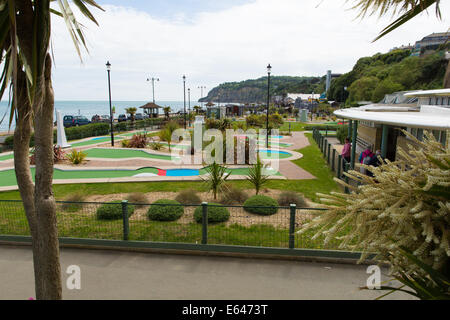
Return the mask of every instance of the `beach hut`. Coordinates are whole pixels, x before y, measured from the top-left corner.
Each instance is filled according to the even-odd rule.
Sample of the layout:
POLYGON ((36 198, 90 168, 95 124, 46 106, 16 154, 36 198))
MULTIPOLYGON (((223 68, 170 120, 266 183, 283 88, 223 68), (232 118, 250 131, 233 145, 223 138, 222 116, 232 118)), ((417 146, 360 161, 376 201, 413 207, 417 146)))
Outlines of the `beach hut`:
POLYGON ((159 109, 162 109, 162 107, 156 104, 151 102, 152 103, 148 103, 143 106, 140 107, 140 109, 143 109, 145 114, 149 115, 150 118, 158 118, 159 116, 159 109))

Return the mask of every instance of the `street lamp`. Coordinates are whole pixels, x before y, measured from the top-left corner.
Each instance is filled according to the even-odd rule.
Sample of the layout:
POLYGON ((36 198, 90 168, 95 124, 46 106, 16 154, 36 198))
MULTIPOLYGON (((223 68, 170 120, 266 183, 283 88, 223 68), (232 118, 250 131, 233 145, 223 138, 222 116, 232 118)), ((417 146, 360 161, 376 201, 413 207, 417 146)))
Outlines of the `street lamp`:
POLYGON ((154 83, 155 81, 159 81, 159 78, 155 78, 153 77, 151 78, 147 78, 147 82, 151 81, 152 83, 152 87, 153 99, 153 103, 155 103, 155 98, 154 83))
POLYGON ((189 127, 191 123, 190 122, 190 115, 191 111, 190 102, 190 93, 191 89, 189 87, 188 90, 188 106, 189 118, 188 116, 189 123, 189 127))
POLYGON ((111 140, 111 144, 113 148, 114 146, 114 142, 113 123, 112 105, 111 96, 111 92, 110 77, 111 65, 109 61, 107 61, 106 65, 108 76, 108 81, 109 95, 110 113, 110 122, 111 140))
POLYGON ((183 75, 183 82, 184 98, 184 129, 186 129, 186 89, 185 85, 186 81, 186 77, 187 76, 183 75))
POLYGON ((266 147, 268 150, 269 146, 269 113, 270 95, 270 80, 271 72, 272 68, 270 64, 267 66, 268 78, 267 99, 267 108, 266 127, 266 147))
MULTIPOLYGON (((200 86, 197 88, 201 89, 201 98, 203 98, 203 89, 206 89, 206 86, 200 86)), ((201 107, 203 110, 203 102, 201 102, 201 107)))

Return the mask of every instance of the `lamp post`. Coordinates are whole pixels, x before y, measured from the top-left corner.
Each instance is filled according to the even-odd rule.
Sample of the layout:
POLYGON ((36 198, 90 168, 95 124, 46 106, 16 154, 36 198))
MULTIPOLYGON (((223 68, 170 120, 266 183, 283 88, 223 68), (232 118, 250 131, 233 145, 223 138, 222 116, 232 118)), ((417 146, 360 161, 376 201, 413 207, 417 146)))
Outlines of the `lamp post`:
POLYGON ((266 147, 268 150, 269 146, 269 113, 270 95, 270 82, 271 70, 272 68, 270 64, 267 66, 268 78, 267 99, 267 105, 266 128, 266 147))
POLYGON ((111 92, 110 77, 111 65, 109 61, 108 60, 106 64, 108 76, 109 100, 110 110, 110 122, 111 140, 111 144, 113 148, 114 146, 114 142, 113 123, 112 105, 111 96, 111 92))
POLYGON ((189 128, 191 124, 190 119, 191 108, 190 105, 190 93, 191 89, 189 87, 188 90, 188 111, 189 117, 188 115, 189 124, 189 128))
POLYGON ((186 89, 185 85, 186 81, 186 77, 187 76, 183 75, 183 82, 184 98, 184 129, 186 129, 186 89))
MULTIPOLYGON (((203 89, 206 89, 206 86, 200 86, 198 87, 201 91, 201 98, 203 98, 203 89)), ((203 102, 201 102, 201 107, 203 110, 203 102)))
POLYGON ((155 81, 159 81, 159 78, 155 78, 154 77, 150 78, 147 78, 148 83, 150 80, 152 83, 152 87, 153 99, 153 103, 155 103, 155 98, 154 83, 155 81))

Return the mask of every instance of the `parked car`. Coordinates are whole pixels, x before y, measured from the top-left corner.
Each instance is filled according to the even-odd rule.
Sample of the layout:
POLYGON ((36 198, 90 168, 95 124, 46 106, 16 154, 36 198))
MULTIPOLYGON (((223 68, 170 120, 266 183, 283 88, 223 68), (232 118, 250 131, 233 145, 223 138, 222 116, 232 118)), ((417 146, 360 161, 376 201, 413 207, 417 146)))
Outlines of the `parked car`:
POLYGON ((144 120, 144 115, 141 113, 136 113, 135 115, 135 119, 136 121, 143 120, 144 120))
POLYGON ((82 116, 76 116, 66 115, 68 116, 64 116, 63 121, 64 127, 80 126, 85 125, 90 123, 90 122, 86 117, 82 116))
POLYGON ((127 121, 127 116, 124 114, 120 114, 118 118, 118 122, 122 122, 127 121))
POLYGON ((101 116, 97 115, 93 115, 95 116, 92 116, 91 121, 92 123, 96 123, 101 122, 101 116))
POLYGON ((109 123, 110 121, 110 116, 108 115, 102 115, 101 118, 101 122, 109 123))

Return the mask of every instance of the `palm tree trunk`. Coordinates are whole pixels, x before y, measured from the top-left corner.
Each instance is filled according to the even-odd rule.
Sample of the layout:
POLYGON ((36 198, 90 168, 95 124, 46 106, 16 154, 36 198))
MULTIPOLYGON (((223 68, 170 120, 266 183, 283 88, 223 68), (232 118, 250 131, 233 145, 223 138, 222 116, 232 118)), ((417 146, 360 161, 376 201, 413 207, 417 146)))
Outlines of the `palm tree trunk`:
POLYGON ((35 110, 35 157, 36 161, 35 184, 35 201, 36 215, 38 224, 39 242, 39 263, 42 269, 42 289, 37 294, 37 299, 54 300, 62 299, 62 294, 61 271, 59 259, 59 246, 56 217, 56 204, 52 188, 53 172, 53 127, 54 95, 51 80, 51 60, 50 53, 46 55, 42 94, 44 98, 42 106, 35 110))
POLYGON ((29 150, 30 141, 32 130, 32 109, 27 96, 27 91, 26 76, 21 70, 17 70, 17 92, 18 92, 16 104, 17 117, 16 118, 16 125, 14 133, 14 146, 13 144, 15 173, 19 189, 23 203, 26 216, 30 229, 30 234, 32 238, 33 260, 35 280, 35 289, 36 293, 40 292, 42 287, 41 276, 41 270, 39 262, 39 238, 38 225, 36 215, 34 199, 34 186, 30 169, 29 150))

